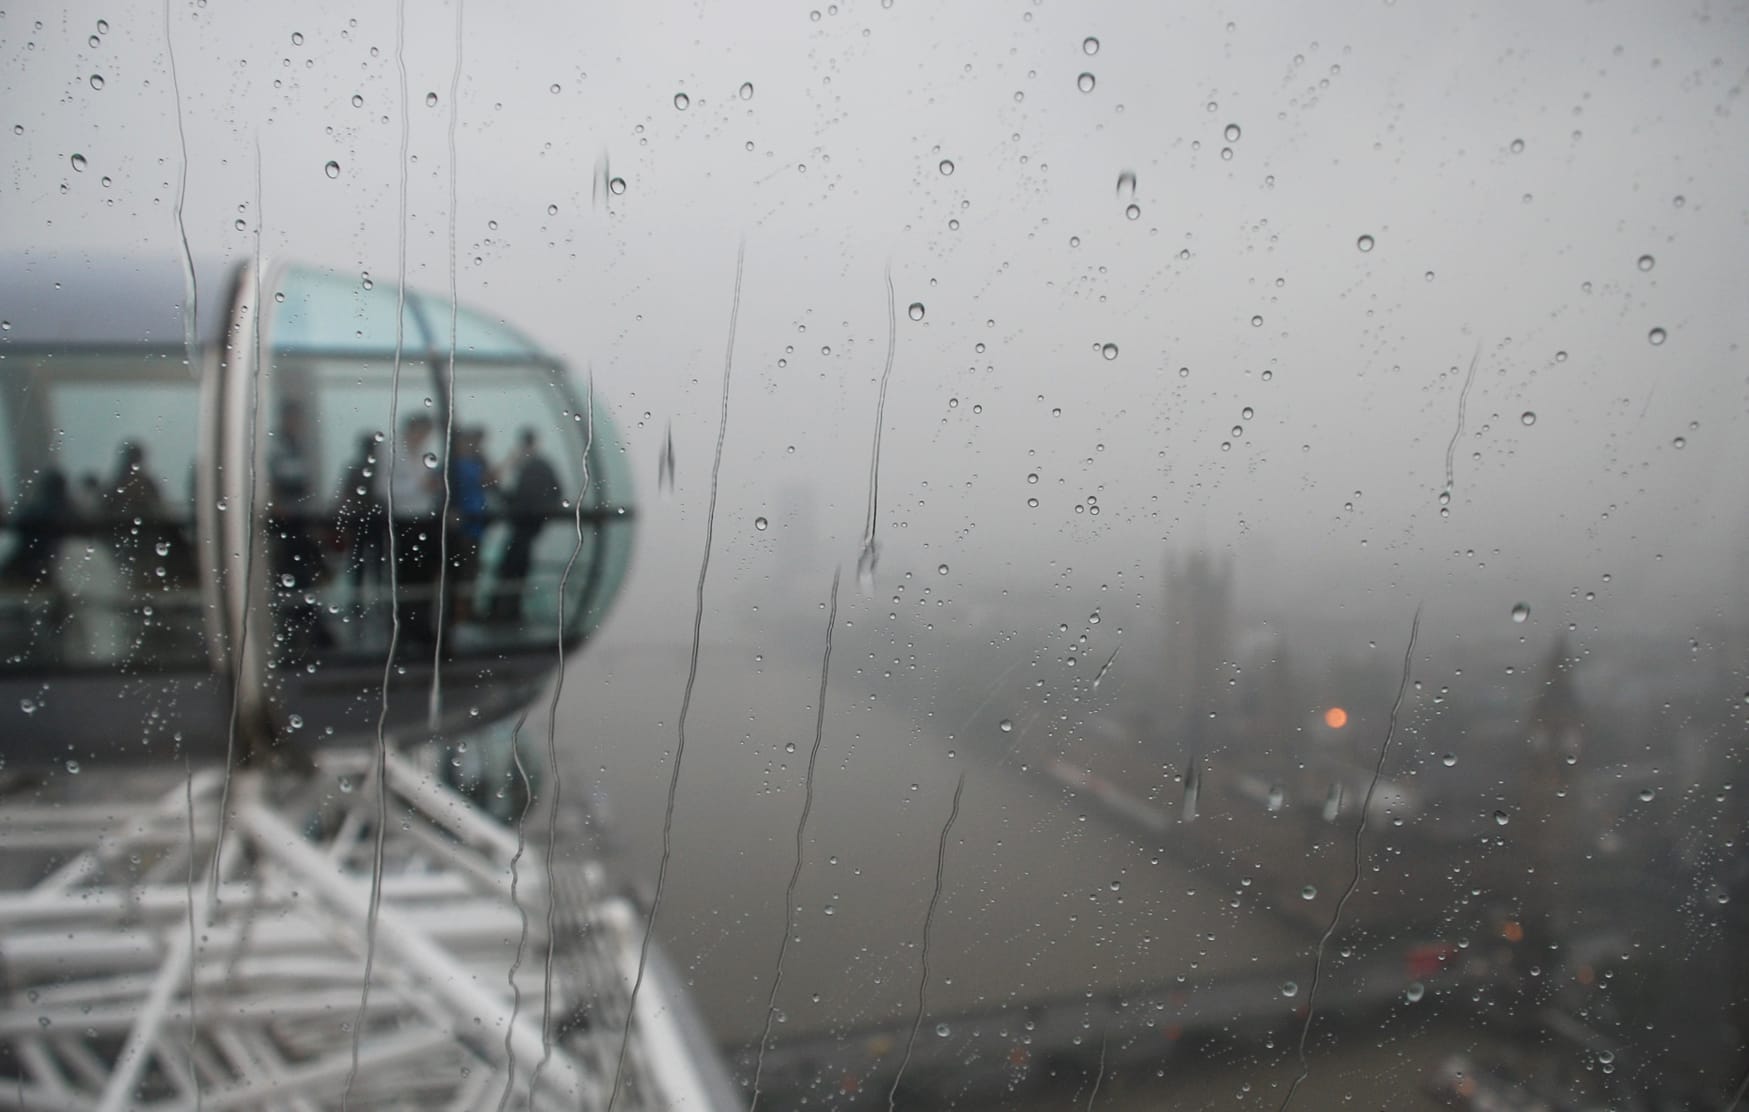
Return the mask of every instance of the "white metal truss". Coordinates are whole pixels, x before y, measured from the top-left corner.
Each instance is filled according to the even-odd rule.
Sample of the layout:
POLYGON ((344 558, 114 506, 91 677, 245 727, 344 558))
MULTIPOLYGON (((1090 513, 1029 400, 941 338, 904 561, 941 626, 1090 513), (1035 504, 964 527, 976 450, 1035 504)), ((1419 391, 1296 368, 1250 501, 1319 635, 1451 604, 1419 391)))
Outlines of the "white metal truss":
MULTIPOLYGON (((261 1108, 300 1112, 331 1108, 602 1108, 616 1068, 644 921, 628 900, 607 894, 599 865, 564 854, 547 882, 544 847, 530 846, 393 751, 384 760, 382 858, 368 996, 362 990, 380 821, 376 755, 366 750, 320 753, 314 774, 233 773, 205 769, 182 777, 113 772, 93 794, 92 773, 0 801, 0 1108, 88 1110, 261 1108)), ((615 1108, 719 1108, 727 1082, 694 1028, 679 986, 658 960, 639 994, 615 1108)))

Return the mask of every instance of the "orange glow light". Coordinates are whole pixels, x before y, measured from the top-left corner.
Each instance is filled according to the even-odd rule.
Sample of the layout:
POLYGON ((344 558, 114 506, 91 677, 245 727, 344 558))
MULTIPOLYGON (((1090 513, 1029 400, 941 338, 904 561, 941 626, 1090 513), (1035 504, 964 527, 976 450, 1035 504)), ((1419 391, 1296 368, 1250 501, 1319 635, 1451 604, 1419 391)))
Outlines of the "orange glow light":
POLYGON ((1345 709, 1337 706, 1326 710, 1323 717, 1326 725, 1332 729, 1341 729, 1348 723, 1348 714, 1345 709))

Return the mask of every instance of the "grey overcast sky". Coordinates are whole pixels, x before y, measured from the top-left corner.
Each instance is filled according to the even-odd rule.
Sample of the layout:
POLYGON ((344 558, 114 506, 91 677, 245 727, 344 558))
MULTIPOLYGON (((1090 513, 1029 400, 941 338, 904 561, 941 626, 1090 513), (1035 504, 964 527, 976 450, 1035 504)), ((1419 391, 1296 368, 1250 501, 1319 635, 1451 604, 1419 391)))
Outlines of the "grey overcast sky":
MULTIPOLYGON (((1230 547, 1251 604, 1398 614, 1423 596, 1435 620, 1499 622, 1520 599, 1549 623, 1740 617, 1745 602, 1749 291, 1748 9, 1741 3, 1226 5, 1015 3, 468 4, 456 98, 455 3, 410 3, 399 77, 394 4, 225 4, 172 0, 169 15, 187 146, 187 233, 197 256, 246 257, 259 227, 263 251, 393 282, 404 228, 409 283, 442 294, 453 219, 460 297, 522 327, 594 379, 624 427, 646 512, 637 574, 618 622, 684 633, 672 590, 698 558, 738 243, 747 252, 718 531, 724 575, 757 584, 803 536, 785 514, 812 500, 825 561, 855 562, 887 332, 886 267, 899 309, 881 472, 883 575, 926 571, 938 592, 1111 583, 1146 603, 1167 547, 1230 547), (1445 518, 1439 500, 1467 366, 1479 350, 1445 518), (670 420, 680 467, 674 498, 658 499, 654 465, 670 420), (402 118, 409 117, 406 212, 398 205, 402 118)), ((0 240, 11 250, 178 256, 172 209, 181 158, 161 7, 76 2, 11 5, 1 16, 0 240)), ((75 289, 76 262, 52 276, 75 289)))

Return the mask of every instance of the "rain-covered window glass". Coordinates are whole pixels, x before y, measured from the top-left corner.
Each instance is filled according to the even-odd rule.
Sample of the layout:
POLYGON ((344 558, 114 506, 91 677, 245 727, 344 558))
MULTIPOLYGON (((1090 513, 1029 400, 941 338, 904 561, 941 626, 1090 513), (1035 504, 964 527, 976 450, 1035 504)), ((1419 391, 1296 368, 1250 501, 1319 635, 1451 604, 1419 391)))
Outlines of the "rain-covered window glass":
POLYGON ((853 0, 767 5, 71 3, 0 14, 0 1105, 34 1108, 963 1109, 1726 1109, 1749 1101, 1749 372, 1746 368, 1749 10, 1739 4, 1221 6, 853 0))

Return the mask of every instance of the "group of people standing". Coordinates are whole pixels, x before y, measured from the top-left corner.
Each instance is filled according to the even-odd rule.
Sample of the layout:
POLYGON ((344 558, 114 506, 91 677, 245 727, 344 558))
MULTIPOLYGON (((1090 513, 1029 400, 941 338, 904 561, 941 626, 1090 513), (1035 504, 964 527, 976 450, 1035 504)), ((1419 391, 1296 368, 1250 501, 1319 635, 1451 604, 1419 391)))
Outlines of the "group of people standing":
POLYGON ((376 434, 360 437, 357 454, 344 472, 335 504, 336 534, 355 605, 361 602, 366 581, 378 586, 385 580, 391 537, 395 560, 398 616, 402 639, 412 644, 430 643, 438 637, 437 607, 440 572, 444 586, 444 626, 458 620, 519 621, 537 538, 564 503, 558 472, 541 453, 534 429, 522 428, 510 456, 494 466, 486 455, 487 430, 477 425, 456 429, 447 470, 449 515, 444 515, 446 467, 439 454, 441 435, 431 416, 419 412, 402 421, 392 469, 376 434), (486 531, 493 520, 505 521, 508 532, 494 569, 493 590, 485 601, 477 593, 486 531))

